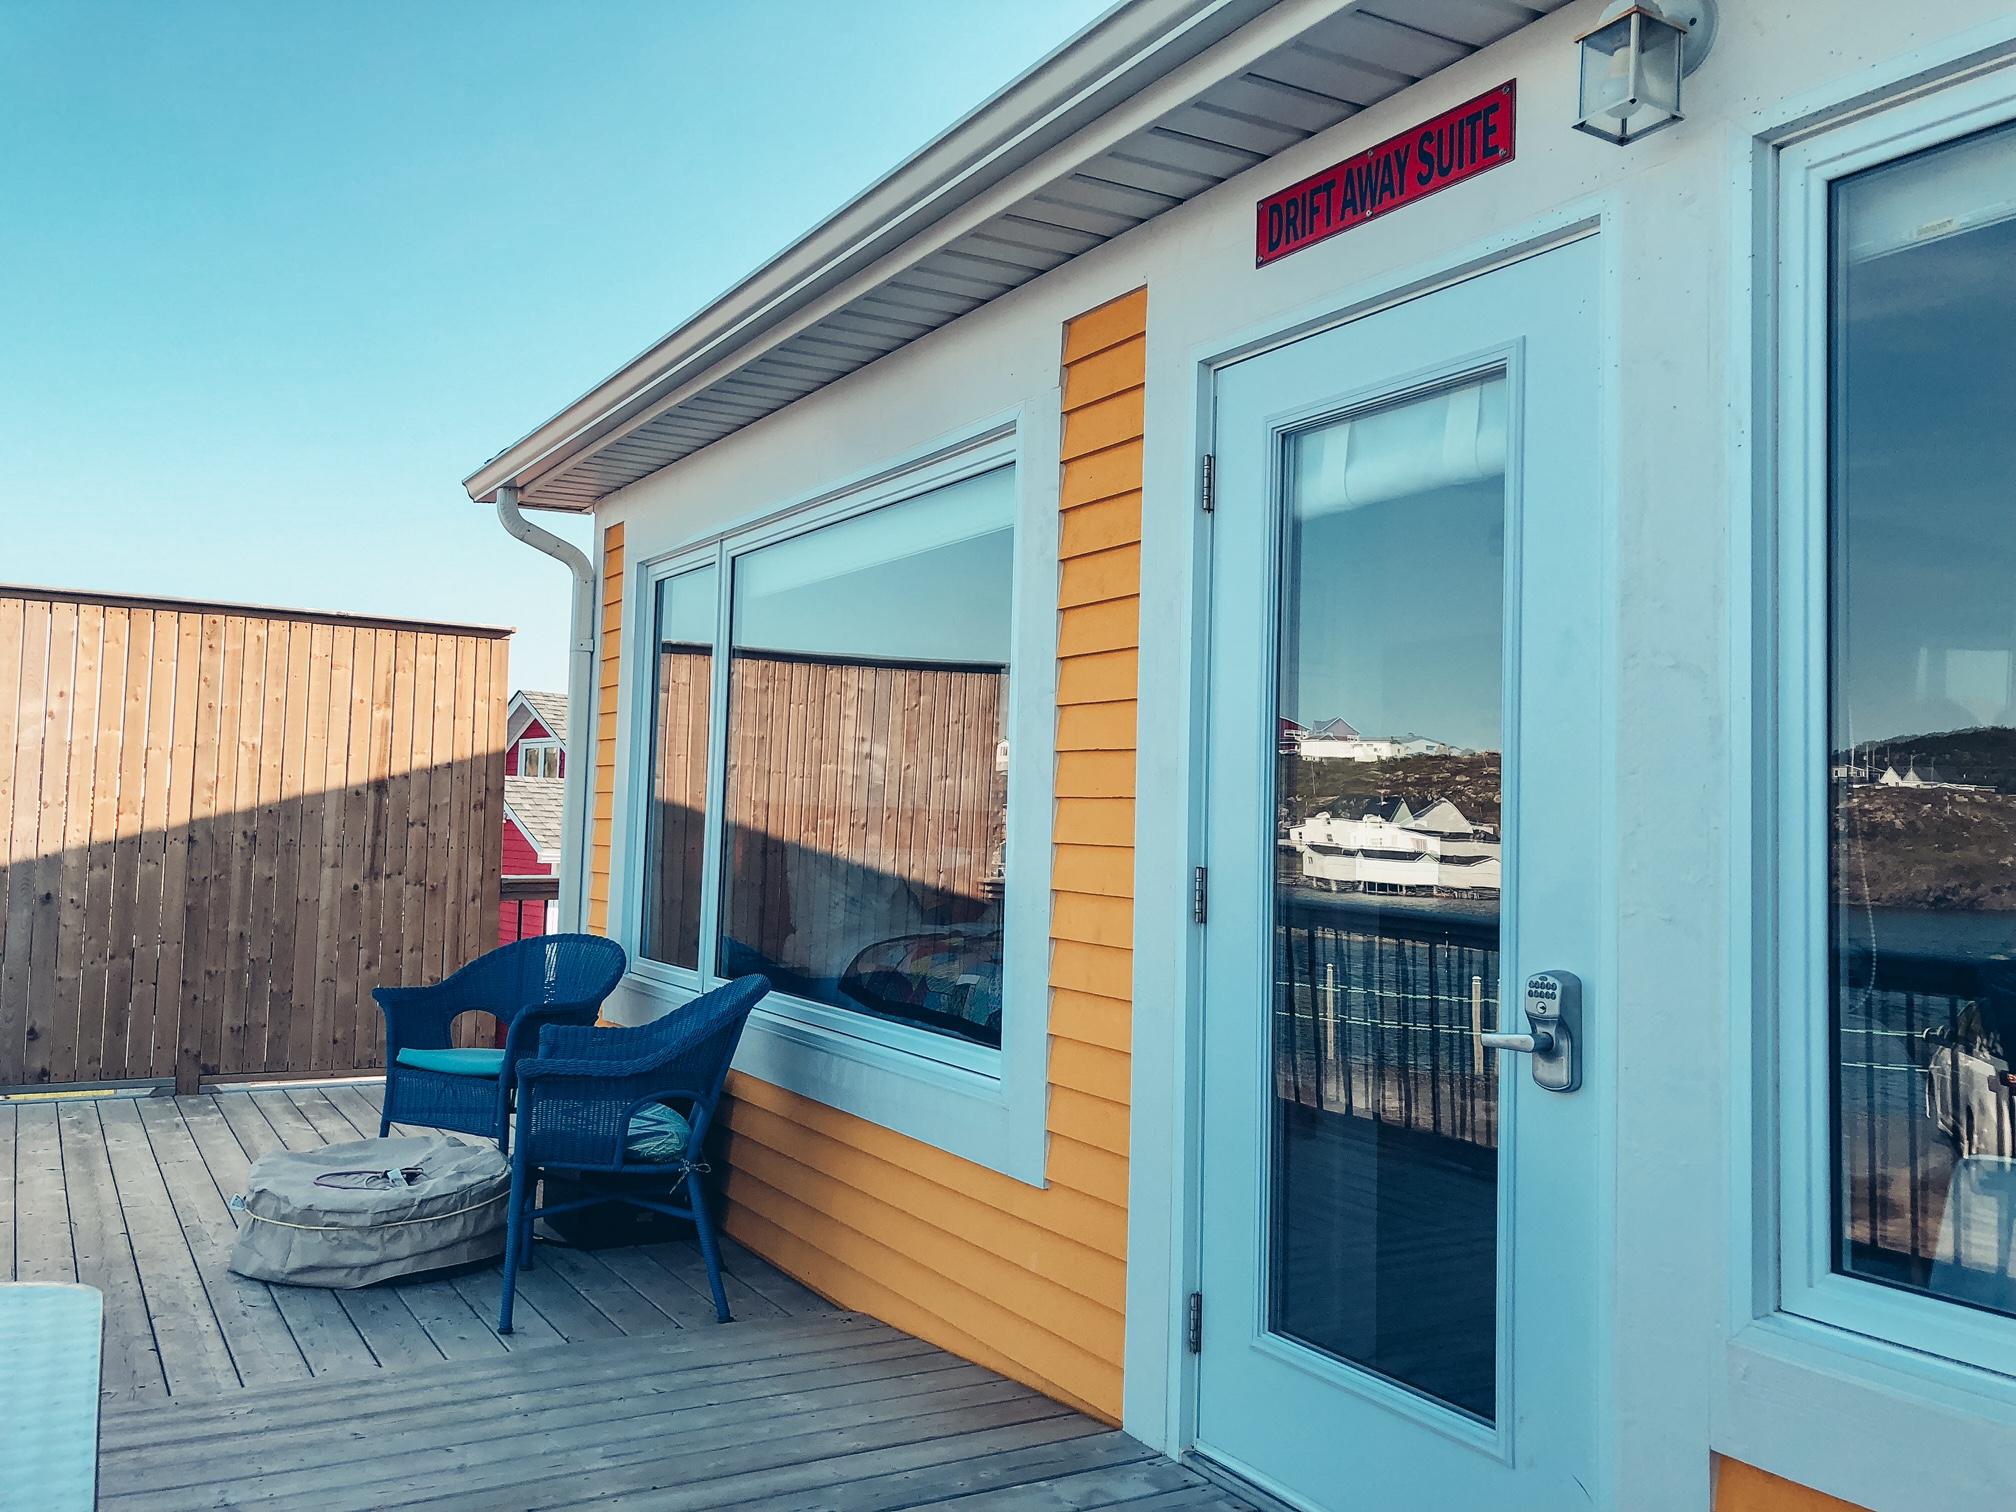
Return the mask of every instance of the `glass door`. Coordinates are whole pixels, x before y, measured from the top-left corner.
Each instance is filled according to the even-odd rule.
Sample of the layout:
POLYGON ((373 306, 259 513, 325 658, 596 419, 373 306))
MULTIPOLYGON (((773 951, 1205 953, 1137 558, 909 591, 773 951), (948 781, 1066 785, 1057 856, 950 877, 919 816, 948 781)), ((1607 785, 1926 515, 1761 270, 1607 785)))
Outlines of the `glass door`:
POLYGON ((1600 707, 1602 535, 1596 465, 1595 243, 1590 239, 1226 368, 1219 377, 1211 662, 1208 840, 1214 910, 1207 941, 1199 1447, 1269 1488, 1306 1506, 1450 1507, 1473 1495, 1495 1508, 1572 1506, 1593 1489, 1602 1077, 1600 707))

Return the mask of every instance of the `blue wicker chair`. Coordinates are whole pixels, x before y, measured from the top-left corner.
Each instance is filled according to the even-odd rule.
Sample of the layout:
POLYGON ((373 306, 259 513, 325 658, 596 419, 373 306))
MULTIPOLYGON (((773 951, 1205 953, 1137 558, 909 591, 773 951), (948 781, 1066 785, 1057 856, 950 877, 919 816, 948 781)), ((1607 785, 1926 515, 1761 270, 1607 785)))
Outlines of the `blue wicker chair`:
POLYGON ((596 935, 554 934, 523 939, 487 953, 433 986, 374 988, 386 1024, 386 1083, 380 1134, 385 1137, 394 1122, 482 1135, 497 1140, 500 1150, 509 1153, 513 1075, 519 1059, 534 1054, 540 1029, 553 1024, 589 1025, 627 967, 621 945, 596 935), (488 1011, 507 1027, 502 1050, 454 1049, 449 1030, 457 1015, 476 1010, 488 1011))
POLYGON ((549 1026, 540 1031, 539 1054, 518 1063, 518 1108, 499 1333, 511 1333, 517 1271, 531 1263, 535 1219, 615 1200, 694 1222, 719 1319, 731 1322, 699 1156, 746 1018, 770 989, 767 980, 751 975, 726 984, 641 1027, 606 1029, 549 1026), (682 1110, 689 1131, 682 1154, 669 1161, 643 1162, 631 1153, 632 1117, 654 1104, 682 1110), (594 1195, 541 1207, 533 1203, 541 1170, 576 1172, 594 1195), (685 1203, 675 1200, 683 1183, 685 1203))

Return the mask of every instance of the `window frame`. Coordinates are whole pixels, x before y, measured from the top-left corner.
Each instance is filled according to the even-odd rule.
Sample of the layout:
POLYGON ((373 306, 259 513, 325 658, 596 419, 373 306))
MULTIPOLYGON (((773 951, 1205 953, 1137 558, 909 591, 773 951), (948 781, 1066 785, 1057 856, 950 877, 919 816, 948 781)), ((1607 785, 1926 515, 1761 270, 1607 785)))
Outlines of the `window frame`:
POLYGON ((652 1003, 672 1007, 723 981, 715 971, 725 852, 723 842, 734 566, 748 553, 1007 466, 1016 470, 1007 727, 1011 750, 1028 753, 1010 764, 1005 869, 1002 1045, 999 1049, 774 992, 752 1016, 735 1064, 749 1074, 1029 1182, 1043 1185, 1048 1044, 1049 825, 1054 762, 1056 483, 1032 458, 1041 456, 1045 428, 1040 407, 1009 413, 815 492, 760 511, 641 561, 630 576, 636 624, 625 638, 626 730, 618 898, 610 920, 630 956, 629 985, 652 1003), (641 954, 654 717, 656 597, 662 581, 712 565, 717 571, 700 953, 697 970, 648 959, 641 954))
POLYGON ((1830 200, 1835 181, 2016 120, 2016 79, 1999 70, 1847 121, 1784 146, 1777 153, 1776 515, 1763 537, 1775 558, 1777 667, 1764 688, 1771 702, 1761 777, 1774 882, 1755 921, 1765 969, 1759 983, 1775 997, 1775 1063, 1768 1089, 1776 1105, 1776 1157, 1755 1169, 1775 1186, 1775 1258, 1765 1270, 1761 1312, 1775 1310, 1968 1368, 1994 1394, 2016 1403, 2016 1318, 1835 1271, 1831 986, 1829 917, 1830 591, 1829 441, 1831 277, 1830 200))
POLYGON ((519 775, 530 775, 525 771, 526 757, 534 751, 541 753, 541 777, 551 775, 555 777, 564 776, 563 772, 547 774, 543 769, 547 763, 545 758, 549 752, 556 758, 553 763, 556 767, 561 764, 557 758, 562 748, 560 740, 549 739, 521 740, 518 745, 519 775))

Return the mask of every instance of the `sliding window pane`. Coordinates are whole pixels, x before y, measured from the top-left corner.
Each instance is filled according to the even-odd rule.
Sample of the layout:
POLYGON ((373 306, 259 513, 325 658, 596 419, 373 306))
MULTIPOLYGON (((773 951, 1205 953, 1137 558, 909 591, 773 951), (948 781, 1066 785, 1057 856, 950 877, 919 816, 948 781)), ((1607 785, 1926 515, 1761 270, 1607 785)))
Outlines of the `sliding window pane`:
POLYGON ((697 970, 700 933, 713 639, 717 617, 717 571, 711 566, 663 580, 658 586, 655 605, 657 664, 653 682, 652 793, 648 818, 642 951, 647 958, 697 970))
POLYGON ((2016 1086, 2016 490, 2016 130, 2000 129, 1854 176, 1834 187, 1831 393, 1831 823, 1836 1269, 1851 1274, 2016 1316, 2016 1128, 2011 1099, 2016 1086))
POLYGON ((1014 499, 1013 470, 1003 469, 743 555, 734 570, 722 919, 718 969, 724 976, 761 972, 780 990, 823 1004, 995 1046, 1000 1044, 1003 892, 1014 499))

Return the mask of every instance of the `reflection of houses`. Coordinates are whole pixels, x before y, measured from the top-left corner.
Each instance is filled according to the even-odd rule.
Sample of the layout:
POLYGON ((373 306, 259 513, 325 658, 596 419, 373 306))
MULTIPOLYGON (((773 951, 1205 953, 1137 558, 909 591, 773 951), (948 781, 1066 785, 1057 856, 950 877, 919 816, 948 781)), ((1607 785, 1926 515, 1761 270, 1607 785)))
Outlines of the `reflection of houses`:
POLYGON ((1920 772, 1915 761, 1907 762, 1907 770, 1900 776, 1893 765, 1889 765, 1876 780, 1879 785, 1971 791, 1982 790, 1985 785, 1960 783, 1943 780, 1936 767, 1928 764, 1924 771, 1920 772))
POLYGON ((1444 743, 1411 734, 1391 737, 1366 737, 1343 719, 1330 719, 1307 729, 1282 721, 1281 749, 1299 754, 1303 759, 1336 759, 1366 762, 1413 757, 1457 754, 1456 749, 1444 743))
POLYGON ((1487 826, 1473 825, 1449 800, 1436 799, 1416 814, 1403 799, 1385 799, 1368 807, 1360 818, 1340 818, 1325 812, 1289 829, 1286 843, 1301 853, 1303 875, 1333 891, 1497 892, 1502 885, 1499 835, 1487 826))

